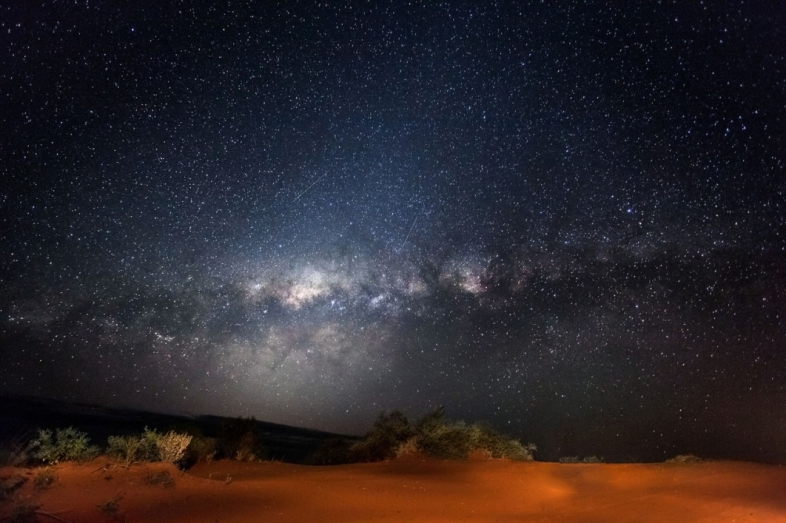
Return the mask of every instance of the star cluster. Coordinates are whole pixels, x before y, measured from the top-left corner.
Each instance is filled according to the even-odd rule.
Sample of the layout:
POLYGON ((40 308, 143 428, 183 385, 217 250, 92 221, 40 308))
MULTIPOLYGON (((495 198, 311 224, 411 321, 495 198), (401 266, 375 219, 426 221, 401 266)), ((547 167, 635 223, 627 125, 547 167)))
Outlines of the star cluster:
POLYGON ((641 443, 652 457, 701 442, 720 454, 740 445, 759 459, 786 459, 786 444, 773 437, 786 424, 785 295, 786 7, 760 3, 431 2, 135 2, 131 4, 81 0, 0 6, 0 240, 0 391, 161 410, 241 415, 332 430, 361 433, 381 409, 401 408, 416 414, 443 403, 454 418, 478 419, 536 442, 555 455, 579 451, 577 438, 623 449, 641 443))

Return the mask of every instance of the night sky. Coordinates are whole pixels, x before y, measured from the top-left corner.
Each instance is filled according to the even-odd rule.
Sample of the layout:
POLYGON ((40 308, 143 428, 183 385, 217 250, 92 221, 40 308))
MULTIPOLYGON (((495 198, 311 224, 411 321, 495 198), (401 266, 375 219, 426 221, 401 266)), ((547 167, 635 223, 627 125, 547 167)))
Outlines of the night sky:
POLYGON ((779 2, 253 2, 120 2, 78 0, 0 3, 0 392, 182 413, 254 416, 269 421, 351 433, 363 433, 382 409, 400 408, 413 417, 442 404, 453 419, 479 420, 538 445, 551 457, 600 449, 644 448, 655 458, 688 449, 786 460, 786 4, 779 2))

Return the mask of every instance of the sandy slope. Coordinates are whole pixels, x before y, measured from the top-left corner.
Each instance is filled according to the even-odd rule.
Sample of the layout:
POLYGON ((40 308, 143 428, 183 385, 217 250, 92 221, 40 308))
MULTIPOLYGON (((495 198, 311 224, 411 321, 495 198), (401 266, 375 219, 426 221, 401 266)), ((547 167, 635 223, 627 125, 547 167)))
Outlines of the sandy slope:
MULTIPOLYGON (((22 470, 30 479, 13 498, 34 497, 41 509, 69 522, 112 521, 113 515, 100 512, 99 504, 116 497, 120 499, 114 521, 251 522, 445 522, 468 521, 491 522, 570 521, 593 522, 786 522, 786 467, 733 462, 714 462, 680 465, 656 464, 590 464, 518 463, 501 460, 454 462, 409 458, 401 461, 331 467, 311 467, 278 463, 219 462, 198 465, 186 474, 164 464, 104 469, 105 460, 100 459, 85 465, 62 465, 56 468, 57 482, 47 490, 35 493, 31 483, 36 471, 22 470), (168 470, 176 484, 170 488, 145 485, 144 475, 168 470)), ((13 501, 0 504, 0 517, 9 516, 13 501)), ((44 515, 37 521, 56 521, 44 515)), ((4 469, 0 476, 7 476, 14 471, 4 469)))

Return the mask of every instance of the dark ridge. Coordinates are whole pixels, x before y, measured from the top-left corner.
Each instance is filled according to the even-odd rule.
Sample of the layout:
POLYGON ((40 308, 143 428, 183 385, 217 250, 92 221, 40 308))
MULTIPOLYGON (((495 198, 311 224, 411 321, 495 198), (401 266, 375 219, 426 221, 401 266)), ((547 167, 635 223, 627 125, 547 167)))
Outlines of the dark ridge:
MULTIPOLYGON (((55 429, 73 426, 88 434, 93 444, 104 447, 109 436, 143 432, 145 427, 162 431, 184 427, 197 427, 207 437, 216 437, 223 421, 230 418, 213 415, 190 416, 165 414, 131 409, 107 407, 82 403, 72 403, 49 399, 21 396, 0 396, 0 445, 19 439, 20 435, 33 437, 37 428, 55 429)), ((332 438, 357 439, 356 436, 343 435, 312 429, 291 426, 263 421, 257 421, 268 458, 290 463, 306 463, 308 459, 323 442, 332 438)))

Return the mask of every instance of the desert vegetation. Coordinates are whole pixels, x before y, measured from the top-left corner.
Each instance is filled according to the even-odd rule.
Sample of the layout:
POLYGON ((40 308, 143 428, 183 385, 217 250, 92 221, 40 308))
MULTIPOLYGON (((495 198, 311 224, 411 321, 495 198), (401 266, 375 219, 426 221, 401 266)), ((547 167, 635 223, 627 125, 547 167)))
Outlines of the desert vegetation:
POLYGON ((53 431, 48 429, 39 429, 38 436, 31 441, 28 447, 29 454, 33 460, 51 465, 64 461, 88 461, 96 457, 101 453, 97 446, 90 445, 90 439, 86 433, 80 431, 73 427, 53 431))
POLYGON ((103 501, 97 505, 99 512, 106 518, 113 521, 123 521, 123 518, 119 515, 120 501, 122 498, 122 493, 118 492, 116 495, 109 499, 103 501))
POLYGON ((240 461, 251 461, 264 459, 266 452, 255 418, 237 418, 224 420, 221 425, 216 443, 216 451, 223 459, 234 459, 240 461))
POLYGON ((39 470, 34 479, 34 486, 35 490, 39 491, 48 489, 53 485, 57 478, 53 467, 46 467, 40 470, 39 470))
POLYGON ((440 407, 411 424, 400 410, 380 414, 370 432, 360 441, 355 443, 347 448, 347 461, 371 462, 397 458, 410 454, 419 453, 433 458, 455 460, 466 459, 473 451, 481 451, 489 457, 527 461, 532 460, 537 447, 533 444, 524 445, 517 440, 505 436, 488 427, 478 424, 467 424, 461 421, 455 422, 447 419, 444 408, 440 407))
POLYGON ((561 463, 568 463, 566 464, 579 463, 589 464, 598 463, 604 463, 604 458, 593 455, 582 458, 577 457, 579 456, 565 456, 560 458, 559 461, 561 463))
MULTIPOLYGON (((14 522, 35 521, 37 516, 44 516, 54 520, 67 521, 53 513, 42 511, 39 503, 32 498, 19 496, 22 486, 32 477, 32 490, 37 496, 54 485, 58 478, 56 472, 58 465, 68 462, 84 463, 102 455, 113 460, 100 469, 106 471, 118 464, 128 470, 132 465, 157 462, 174 464, 181 467, 191 463, 212 460, 219 448, 223 450, 222 457, 249 460, 263 454, 261 439, 254 420, 239 419, 226 421, 218 438, 206 438, 196 426, 183 431, 173 430, 162 432, 146 427, 141 433, 109 436, 104 449, 92 444, 87 434, 72 426, 58 429, 38 429, 33 437, 17 437, 4 445, 0 454, 0 467, 40 467, 35 475, 16 473, 0 478, 0 502, 10 501, 10 514, 4 518, 14 522)), ((115 496, 98 503, 97 510, 106 519, 120 521, 119 504, 123 494, 119 491, 115 496)), ((142 479, 146 486, 172 488, 176 483, 169 471, 148 472, 142 479)), ((104 479, 111 480, 112 475, 106 475, 104 479)))
MULTIPOLYGON (((233 418, 223 420, 215 433, 218 437, 207 437, 196 424, 183 424, 164 431, 147 427, 140 433, 109 436, 104 449, 92 444, 87 434, 74 427, 38 430, 28 434, 29 442, 18 438, 2 449, 3 466, 43 466, 34 479, 36 490, 44 490, 52 486, 56 479, 54 466, 63 462, 86 462, 102 454, 127 469, 135 464, 157 462, 172 463, 184 470, 199 462, 208 463, 214 460, 260 461, 266 457, 266 451, 258 424, 254 418, 233 418)), ((506 436, 487 426, 448 420, 444 408, 440 407, 411 422, 401 410, 380 413, 370 430, 360 439, 333 437, 325 439, 305 462, 312 465, 333 465, 391 460, 411 455, 419 455, 448 460, 464 460, 473 452, 489 457, 525 461, 532 460, 537 447, 506 436)), ((562 456, 559 463, 604 463, 603 457, 591 456, 562 456)), ((686 453, 665 461, 674 464, 702 462, 701 458, 686 453)))
MULTIPOLYGON (((480 520, 509 519, 510 513, 543 517, 544 511, 566 520, 585 517, 590 502, 597 520, 616 520, 633 487, 642 499, 659 499, 647 511, 654 521, 673 521, 673 514, 712 514, 733 489, 752 493, 749 498, 735 497, 728 510, 768 521, 781 520, 783 470, 749 463, 704 462, 692 454, 677 455, 665 465, 644 464, 622 467, 580 464, 602 463, 603 458, 591 455, 563 456, 564 470, 552 463, 515 463, 533 460, 534 448, 483 425, 450 420, 442 407, 411 421, 401 410, 382 412, 362 438, 322 433, 310 440, 309 451, 322 442, 309 463, 313 465, 357 464, 331 468, 274 462, 246 464, 265 455, 262 438, 273 449, 281 448, 274 431, 252 419, 210 419, 208 424, 160 423, 154 428, 133 425, 127 433, 109 436, 104 447, 93 444, 87 434, 74 427, 30 431, 5 454, 14 463, 36 468, 5 467, 0 470, 0 521, 191 521, 198 520, 247 521, 274 517, 285 509, 294 521, 366 521, 368 514, 382 510, 387 521, 461 519, 474 512, 480 520), (708 502, 706 476, 711 473, 724 479, 713 486, 716 498, 708 502), (671 494, 677 484, 686 492, 699 485, 682 499, 671 494), (358 515, 345 510, 347 498, 358 504, 358 515), (236 500, 245 495, 259 501, 240 506, 236 500), (772 500, 769 506, 761 509, 761 496, 772 500), (303 492, 318 492, 304 502, 303 492), (566 470, 575 466, 584 469, 575 474, 566 470), (84 463, 101 453, 105 459, 84 463), (634 483, 629 479, 640 471, 642 475, 634 483), (174 467, 191 468, 186 474, 174 467), (485 461, 478 457, 507 459, 485 461)), ((640 517, 640 506, 630 506, 622 519, 640 517)))
POLYGON ((673 458, 666 460, 666 463, 671 464, 681 464, 700 463, 704 462, 704 459, 692 454, 684 454, 682 455, 678 455, 673 458))
MULTIPOLYGON (((147 427, 140 433, 131 433, 109 436, 103 450, 92 444, 87 434, 73 427, 54 429, 39 429, 29 443, 17 442, 15 449, 6 451, 8 464, 52 466, 65 461, 85 462, 103 454, 113 459, 115 463, 127 469, 135 464, 155 462, 173 463, 181 468, 188 468, 198 462, 209 462, 215 459, 246 461, 264 460, 267 454, 258 423, 254 418, 232 418, 223 420, 214 437, 205 436, 197 425, 177 426, 165 431, 147 427)), ((325 439, 306 462, 313 465, 328 465, 389 460, 412 454, 419 454, 439 459, 456 460, 466 459, 471 452, 480 452, 491 458, 506 458, 514 460, 532 460, 536 446, 531 444, 525 445, 486 426, 448 420, 441 407, 412 422, 399 410, 380 413, 369 432, 360 439, 336 437, 325 439)), ((40 488, 45 488, 53 483, 47 473, 41 472, 40 488)))
POLYGON ((149 486, 157 486, 161 487, 168 488, 174 487, 175 482, 171 475, 168 471, 162 471, 155 473, 147 473, 143 479, 144 483, 149 486))
POLYGON ((209 462, 215 459, 227 459, 243 461, 262 460, 267 454, 255 418, 224 419, 218 431, 218 437, 206 437, 197 426, 176 427, 166 431, 145 427, 141 433, 132 433, 108 436, 105 448, 93 445, 88 435, 74 427, 51 429, 38 429, 32 437, 29 433, 26 438, 18 437, 0 448, 0 466, 46 466, 39 473, 37 484, 40 489, 52 485, 53 466, 65 462, 87 462, 101 455, 107 456, 126 469, 135 464, 157 462, 172 463, 184 469, 198 462, 209 462))
POLYGON ((142 435, 109 436, 108 441, 107 454, 115 458, 127 467, 136 462, 154 462, 159 461, 173 463, 178 463, 184 458, 186 450, 192 440, 192 436, 171 431, 164 433, 160 433, 155 430, 146 427, 142 435))

